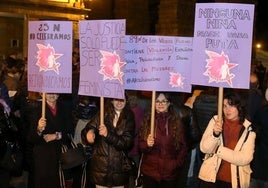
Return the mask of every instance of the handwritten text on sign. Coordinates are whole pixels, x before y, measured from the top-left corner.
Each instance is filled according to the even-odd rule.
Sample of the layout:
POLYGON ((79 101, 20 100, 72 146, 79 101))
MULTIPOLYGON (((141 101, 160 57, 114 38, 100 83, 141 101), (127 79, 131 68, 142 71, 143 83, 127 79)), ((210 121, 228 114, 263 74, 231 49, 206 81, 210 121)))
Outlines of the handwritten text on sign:
POLYGON ((53 93, 71 93, 72 89, 72 56, 71 58, 72 50, 72 22, 46 21, 30 21, 29 24, 29 36, 28 59, 28 90, 31 91, 53 93))
POLYGON ((80 32, 80 74, 79 93, 80 95, 95 96, 100 96, 114 98, 124 98, 124 89, 121 81, 122 79, 121 68, 122 68, 120 63, 123 59, 125 46, 125 20, 98 20, 94 21, 79 21, 80 32))
POLYGON ((127 64, 125 71, 125 88, 135 90, 164 91, 178 91, 189 92, 191 91, 190 76, 190 70, 192 54, 192 38, 188 37, 178 37, 156 36, 126 36, 126 47, 125 56, 127 64))

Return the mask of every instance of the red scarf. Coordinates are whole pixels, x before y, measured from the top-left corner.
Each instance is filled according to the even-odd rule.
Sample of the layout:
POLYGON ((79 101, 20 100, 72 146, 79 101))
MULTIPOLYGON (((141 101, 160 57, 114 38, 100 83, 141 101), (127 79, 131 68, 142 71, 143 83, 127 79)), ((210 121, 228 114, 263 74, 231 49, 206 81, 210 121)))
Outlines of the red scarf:
POLYGON ((224 142, 224 146, 233 150, 235 147, 238 141, 240 134, 241 128, 242 130, 242 125, 240 125, 240 119, 233 121, 226 120, 224 121, 223 134, 224 142))
POLYGON ((51 112, 53 116, 56 116, 57 112, 57 105, 55 105, 55 108, 54 108, 47 103, 47 105, 51 112))
MULTIPOLYGON (((224 120, 223 131, 223 136, 224 146, 228 148, 233 150, 235 147, 238 141, 240 136, 240 132, 243 126, 241 125, 240 124, 240 119, 234 121, 224 120)), ((229 162, 222 160, 222 162, 219 170, 217 175, 217 179, 226 182, 231 182, 231 166, 229 162)))

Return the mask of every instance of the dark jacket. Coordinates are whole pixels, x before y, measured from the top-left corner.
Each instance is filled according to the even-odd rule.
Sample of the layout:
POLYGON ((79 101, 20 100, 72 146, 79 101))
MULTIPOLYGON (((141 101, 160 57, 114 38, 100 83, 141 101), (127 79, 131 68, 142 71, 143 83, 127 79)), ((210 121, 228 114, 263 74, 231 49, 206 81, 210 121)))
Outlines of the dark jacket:
POLYGON ((12 103, 9 97, 8 92, 7 86, 3 83, 0 83, 0 98, 2 98, 7 104, 11 109, 12 107, 12 103))
MULTIPOLYGON (((112 119, 111 115, 105 114, 104 123, 108 129, 108 133, 107 137, 105 137, 98 135, 99 118, 99 114, 93 117, 91 121, 86 125, 85 130, 95 129, 96 133, 96 137, 95 142, 93 146, 93 154, 90 163, 90 169, 86 176, 90 178, 92 183, 99 185, 106 186, 119 186, 124 185, 129 181, 129 176, 122 168, 122 164, 123 152, 128 152, 134 144, 134 138, 135 124, 134 115, 131 110, 124 109, 121 113, 116 128, 112 124, 112 119)), ((87 131, 82 130, 82 139, 85 140, 85 136, 87 131)))
POLYGON ((251 89, 247 92, 249 92, 248 97, 248 108, 247 106, 248 111, 248 115, 249 115, 248 119, 251 121, 253 120, 254 116, 255 116, 257 111, 263 106, 266 104, 267 104, 267 102, 265 98, 261 92, 260 90, 256 89, 251 89))
POLYGON ((31 129, 28 135, 28 160, 32 166, 31 165, 30 175, 31 179, 33 176, 33 182, 29 182, 31 186, 32 184, 34 188, 60 188, 59 169, 59 159, 61 152, 61 143, 67 139, 67 134, 72 132, 72 128, 71 113, 67 107, 58 101, 57 106, 57 113, 54 117, 47 105, 46 107, 45 116, 47 122, 46 127, 42 134, 54 134, 56 132, 62 132, 62 140, 55 140, 48 142, 44 140, 42 135, 40 137, 37 133, 37 129, 38 121, 41 116, 41 104, 39 107, 32 115, 31 120, 31 129))
POLYGON ((194 121, 192 109, 189 107, 185 105, 179 105, 181 106, 176 106, 176 109, 185 127, 186 136, 188 147, 188 148, 192 149, 196 147, 196 145, 200 142, 201 138, 201 132, 199 127, 195 121, 194 121))
POLYGON ((200 129, 202 134, 203 134, 210 120, 213 116, 213 115, 217 114, 217 107, 218 103, 217 99, 217 95, 203 94, 202 92, 196 99, 193 105, 193 116, 195 121, 198 125, 200 129))
MULTIPOLYGON (((178 127, 174 130, 172 126, 174 124, 178 125, 178 122, 176 120, 172 121, 168 113, 156 114, 155 125, 155 143, 152 147, 148 147, 146 140, 140 138, 139 143, 140 150, 143 154, 142 162, 141 167, 141 173, 152 178, 157 181, 164 180, 169 181, 177 179, 181 170, 183 163, 188 151, 187 146, 187 142, 185 137, 185 133, 184 126, 180 124, 182 127, 178 127), (175 145, 174 136, 175 132, 180 130, 184 133, 179 137, 179 146, 178 149, 175 145)), ((147 126, 150 126, 150 122, 147 122, 147 126)))
POLYGON ((254 158, 251 164, 252 172, 253 170, 252 176, 253 178, 265 181, 268 181, 268 170, 267 172, 268 166, 268 162, 267 158, 268 154, 268 117, 267 119, 268 113, 268 105, 266 105, 259 110, 258 110, 254 119, 253 120, 253 125, 256 126, 256 136, 255 147, 254 158))

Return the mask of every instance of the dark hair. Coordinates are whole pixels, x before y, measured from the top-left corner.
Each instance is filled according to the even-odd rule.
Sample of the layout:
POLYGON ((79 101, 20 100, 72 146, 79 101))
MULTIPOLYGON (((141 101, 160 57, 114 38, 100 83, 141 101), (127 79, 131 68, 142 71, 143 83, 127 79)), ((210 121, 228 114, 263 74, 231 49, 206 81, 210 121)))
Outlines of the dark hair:
POLYGON ((7 65, 7 69, 8 68, 16 67, 18 65, 18 61, 15 59, 11 57, 7 57, 6 61, 7 65))
MULTIPOLYGON (((171 125, 173 130, 172 135, 173 133, 174 142, 176 149, 179 149, 180 147, 182 137, 183 139, 184 130, 185 132, 181 119, 178 114, 175 108, 172 100, 173 98, 171 94, 172 93, 164 92, 156 92, 156 100, 160 94, 163 94, 165 97, 170 103, 168 110, 169 114, 169 117, 168 121, 171 125)), ((151 110, 149 110, 148 113, 146 113, 145 117, 142 123, 140 136, 141 136, 142 139, 146 140, 148 136, 150 133, 151 112, 151 110)))
MULTIPOLYGON (((107 121, 109 122, 113 122, 113 119, 116 113, 114 107, 112 103, 113 100, 115 100, 115 98, 107 98, 106 97, 104 106, 106 117, 104 118, 108 118, 107 121)), ((118 122, 119 126, 123 126, 123 123, 125 119, 126 121, 128 114, 129 116, 130 107, 128 103, 128 98, 126 94, 125 97, 126 102, 125 107, 124 107, 118 120, 118 122)))
POLYGON ((168 111, 172 110, 173 106, 173 98, 171 94, 172 93, 164 92, 156 92, 155 100, 158 98, 160 94, 163 94, 165 97, 170 103, 170 105, 168 111))
POLYGON ((232 106, 235 106, 238 110, 238 115, 240 118, 240 122, 242 125, 245 120, 246 116, 246 107, 244 101, 243 102, 242 98, 237 92, 233 91, 228 91, 230 92, 225 93, 223 99, 227 99, 228 100, 228 104, 232 106))
POLYGON ((258 89, 259 85, 259 81, 258 77, 256 73, 251 73, 250 76, 250 89, 258 89))

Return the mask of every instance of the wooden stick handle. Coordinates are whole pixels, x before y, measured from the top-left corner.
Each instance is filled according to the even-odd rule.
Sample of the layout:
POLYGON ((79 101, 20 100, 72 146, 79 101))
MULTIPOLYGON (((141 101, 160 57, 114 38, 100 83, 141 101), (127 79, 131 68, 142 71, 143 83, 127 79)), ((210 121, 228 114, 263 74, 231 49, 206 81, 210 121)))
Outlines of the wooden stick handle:
POLYGON ((100 97, 100 124, 103 125, 104 123, 104 97, 100 97))
POLYGON ((42 118, 45 118, 45 111, 46 107, 45 109, 46 105, 45 93, 43 91, 42 96, 42 118))
POLYGON ((155 103, 156 91, 152 91, 152 98, 151 113, 151 126, 150 133, 153 134, 154 132, 154 127, 155 113, 155 103))
POLYGON ((223 89, 224 88, 220 87, 218 93, 218 121, 221 122, 222 120, 222 116, 223 102, 223 89))

